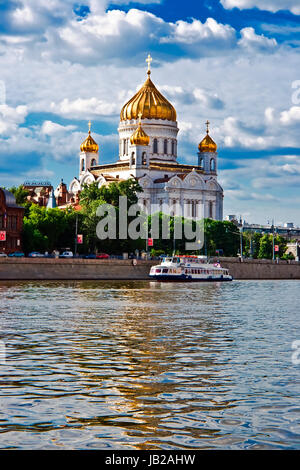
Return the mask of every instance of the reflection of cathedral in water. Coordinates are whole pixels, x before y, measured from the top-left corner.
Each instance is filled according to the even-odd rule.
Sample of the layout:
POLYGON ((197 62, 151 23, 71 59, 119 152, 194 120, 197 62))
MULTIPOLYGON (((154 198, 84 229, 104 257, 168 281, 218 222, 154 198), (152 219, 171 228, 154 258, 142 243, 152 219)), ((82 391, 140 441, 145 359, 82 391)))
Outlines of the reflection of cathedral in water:
POLYGON ((219 220, 223 219, 223 191, 217 180, 217 146, 209 134, 209 122, 207 122, 207 131, 206 135, 199 145, 198 158, 194 165, 181 164, 177 160, 177 135, 179 130, 177 122, 177 114, 175 108, 158 90, 151 79, 151 58, 149 55, 147 78, 143 86, 123 107, 120 114, 119 135, 119 160, 112 164, 99 164, 99 147, 91 135, 91 126, 87 137, 80 147, 79 172, 79 177, 73 179, 70 185, 69 191, 71 199, 76 200, 84 184, 98 183, 99 187, 113 182, 135 178, 143 189, 139 196, 139 202, 149 214, 154 206, 158 210, 164 207, 172 208, 176 205, 186 217, 207 217, 219 220))
MULTIPOLYGON (((159 442, 172 443, 177 433, 176 429, 181 429, 178 435, 187 436, 192 440, 213 437, 215 432, 204 431, 188 423, 188 416, 198 412, 202 402, 206 414, 215 407, 224 408, 228 406, 227 400, 221 401, 223 384, 214 365, 219 359, 216 354, 216 342, 222 325, 211 315, 206 314, 209 306, 216 303, 216 292, 221 286, 203 286, 201 300, 196 310, 182 316, 169 299, 176 291, 176 286, 165 287, 157 283, 149 289, 149 283, 144 283, 138 287, 134 283, 122 282, 106 284, 100 290, 97 283, 90 282, 83 290, 77 288, 77 294, 86 306, 86 313, 81 312, 83 323, 78 322, 76 329, 79 336, 72 335, 75 347, 71 356, 81 377, 78 382, 82 390, 82 394, 92 399, 94 416, 85 415, 84 408, 68 419, 69 423, 85 426, 99 426, 111 429, 112 440, 118 442, 118 433, 121 433, 122 448, 127 448, 148 449, 159 448, 159 442), (213 386, 213 391, 209 395, 208 386, 213 386), (176 425, 176 413, 174 409, 178 411, 178 422, 176 425), (88 330, 84 333, 85 324, 88 330), (187 416, 185 421, 183 415, 187 416)), ((189 292, 191 296, 197 295, 197 289, 190 288, 189 292)))

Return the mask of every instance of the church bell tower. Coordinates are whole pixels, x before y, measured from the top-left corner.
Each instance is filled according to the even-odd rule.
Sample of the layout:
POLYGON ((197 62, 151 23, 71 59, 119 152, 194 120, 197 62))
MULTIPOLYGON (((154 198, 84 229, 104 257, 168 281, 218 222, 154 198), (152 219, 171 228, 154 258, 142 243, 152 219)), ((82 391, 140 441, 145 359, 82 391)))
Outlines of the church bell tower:
POLYGON ((203 140, 200 143, 198 147, 199 150, 198 155, 198 165, 203 168, 204 172, 208 174, 216 175, 217 171, 217 145, 209 135, 209 128, 210 122, 208 121, 206 122, 207 130, 207 134, 203 140))
POLYGON ((91 123, 89 120, 89 129, 87 138, 83 142, 80 147, 80 161, 79 176, 86 172, 86 171, 99 164, 99 147, 91 135, 91 123))

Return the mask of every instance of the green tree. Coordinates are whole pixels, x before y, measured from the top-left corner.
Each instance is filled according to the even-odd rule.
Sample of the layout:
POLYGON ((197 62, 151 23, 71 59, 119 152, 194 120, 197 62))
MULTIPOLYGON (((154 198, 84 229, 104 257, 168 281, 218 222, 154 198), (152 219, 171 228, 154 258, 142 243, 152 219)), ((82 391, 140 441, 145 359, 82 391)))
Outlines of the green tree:
MULTIPOLYGON (((135 179, 128 179, 130 180, 110 183, 108 186, 102 186, 99 188, 96 182, 89 185, 85 185, 80 195, 80 205, 82 206, 81 215, 82 217, 80 227, 86 241, 86 248, 90 251, 94 252, 95 250, 112 252, 117 253, 122 253, 123 251, 132 252, 137 248, 141 249, 145 247, 145 243, 141 240, 120 239, 119 234, 120 228, 117 223, 116 232, 116 240, 105 239, 107 240, 98 240, 96 232, 97 225, 101 219, 97 214, 97 210, 100 205, 109 204, 115 207, 117 222, 119 219, 119 200, 120 196, 127 196, 127 207, 137 203, 138 199, 137 193, 142 191, 142 189, 135 179)), ((128 224, 132 221, 133 217, 128 217, 128 224)))
POLYGON ((269 235, 269 234, 265 234, 261 237, 260 242, 259 249, 258 258, 263 259, 271 259, 272 257, 272 236, 269 235))
POLYGON ((25 218, 23 226, 23 244, 25 252, 28 253, 34 251, 45 252, 48 248, 48 238, 40 232, 40 230, 34 227, 34 225, 29 219, 25 218))
MULTIPOLYGON (((259 249, 258 258, 263 259, 272 259, 273 257, 273 235, 271 234, 264 234, 260 239, 260 244, 259 249)), ((276 257, 282 258, 283 257, 286 250, 287 245, 287 241, 281 236, 277 235, 274 238, 274 246, 278 245, 279 249, 278 253, 274 251, 275 258, 276 257)))
POLYGON ((260 243, 260 241, 263 235, 261 233, 257 232, 245 231, 247 232, 243 232, 243 240, 244 250, 245 256, 249 257, 251 256, 255 259, 257 259, 259 255, 260 243))
POLYGON ((84 185, 84 187, 80 194, 80 205, 87 207, 94 201, 98 201, 101 203, 105 203, 110 204, 116 207, 119 207, 119 196, 127 196, 128 206, 138 203, 138 198, 137 193, 143 190, 135 179, 129 179, 129 180, 117 182, 113 182, 106 186, 104 185, 99 188, 97 182, 93 182, 92 184, 88 185, 84 185))
POLYGON ((8 189, 15 197, 17 205, 24 205, 28 202, 27 200, 28 194, 29 196, 29 191, 24 188, 23 185, 17 186, 19 187, 14 186, 8 189))
POLYGON ((23 233, 23 243, 25 252, 45 250, 49 251, 53 251, 53 249, 59 249, 69 247, 73 250, 75 238, 75 222, 76 214, 74 210, 70 208, 63 210, 58 208, 48 209, 32 204, 29 210, 28 216, 24 216, 23 233))
POLYGON ((275 237, 274 244, 279 246, 279 252, 275 252, 275 257, 277 257, 282 258, 284 255, 286 251, 287 247, 287 240, 281 236, 279 235, 278 235, 275 237))
POLYGON ((227 221, 218 221, 210 219, 205 219, 205 245, 204 250, 206 249, 208 256, 215 256, 217 250, 223 250, 224 256, 236 256, 239 250, 240 246, 240 232, 237 226, 231 222, 227 221))

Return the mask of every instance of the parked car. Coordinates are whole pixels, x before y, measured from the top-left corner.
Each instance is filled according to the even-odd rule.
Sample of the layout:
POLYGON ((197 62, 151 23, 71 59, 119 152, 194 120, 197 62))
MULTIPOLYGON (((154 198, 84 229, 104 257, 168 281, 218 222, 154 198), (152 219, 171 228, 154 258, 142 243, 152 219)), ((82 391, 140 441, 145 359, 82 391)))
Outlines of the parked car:
POLYGON ((84 256, 85 259, 96 259, 96 254, 92 253, 89 254, 84 256))
POLYGON ((3 258, 5 257, 6 259, 7 255, 8 254, 1 252, 0 253, 0 257, 4 257, 3 258))
POLYGON ((7 256, 12 257, 23 257, 25 256, 23 252, 16 252, 18 251, 11 253, 7 256))
POLYGON ((36 258, 40 258, 45 257, 45 255, 41 253, 37 252, 32 252, 28 254, 28 257, 36 258))
POLYGON ((66 251, 64 252, 58 257, 63 258, 73 258, 73 252, 71 251, 66 251))
POLYGON ((105 253, 104 253, 100 253, 96 255, 96 258, 99 259, 107 259, 111 257, 107 254, 105 253))

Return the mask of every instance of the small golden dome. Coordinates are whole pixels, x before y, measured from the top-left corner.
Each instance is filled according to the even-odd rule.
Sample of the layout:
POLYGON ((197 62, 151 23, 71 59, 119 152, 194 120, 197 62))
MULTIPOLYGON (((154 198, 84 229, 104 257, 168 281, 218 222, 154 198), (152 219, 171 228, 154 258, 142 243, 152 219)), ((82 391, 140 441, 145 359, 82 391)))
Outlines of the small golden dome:
POLYGON ((161 119, 176 122, 177 118, 176 110, 172 105, 157 89, 150 78, 151 71, 150 68, 151 57, 149 55, 147 60, 148 64, 148 77, 142 88, 124 105, 121 111, 120 116, 121 121, 132 120, 137 120, 140 113, 142 114, 142 119, 161 119))
POLYGON ((207 152, 215 153, 217 150, 217 145, 209 135, 209 121, 206 122, 207 128, 207 134, 203 140, 200 143, 198 147, 200 152, 204 153, 207 152))
POLYGON ((130 139, 131 144, 133 145, 144 146, 148 146, 150 142, 150 137, 146 134, 141 125, 141 119, 142 115, 140 112, 139 117, 139 122, 138 126, 136 130, 133 134, 130 139))
POLYGON ((91 136, 91 122, 89 122, 89 129, 88 136, 81 145, 80 148, 81 152, 92 153, 98 153, 99 151, 99 146, 91 136))

